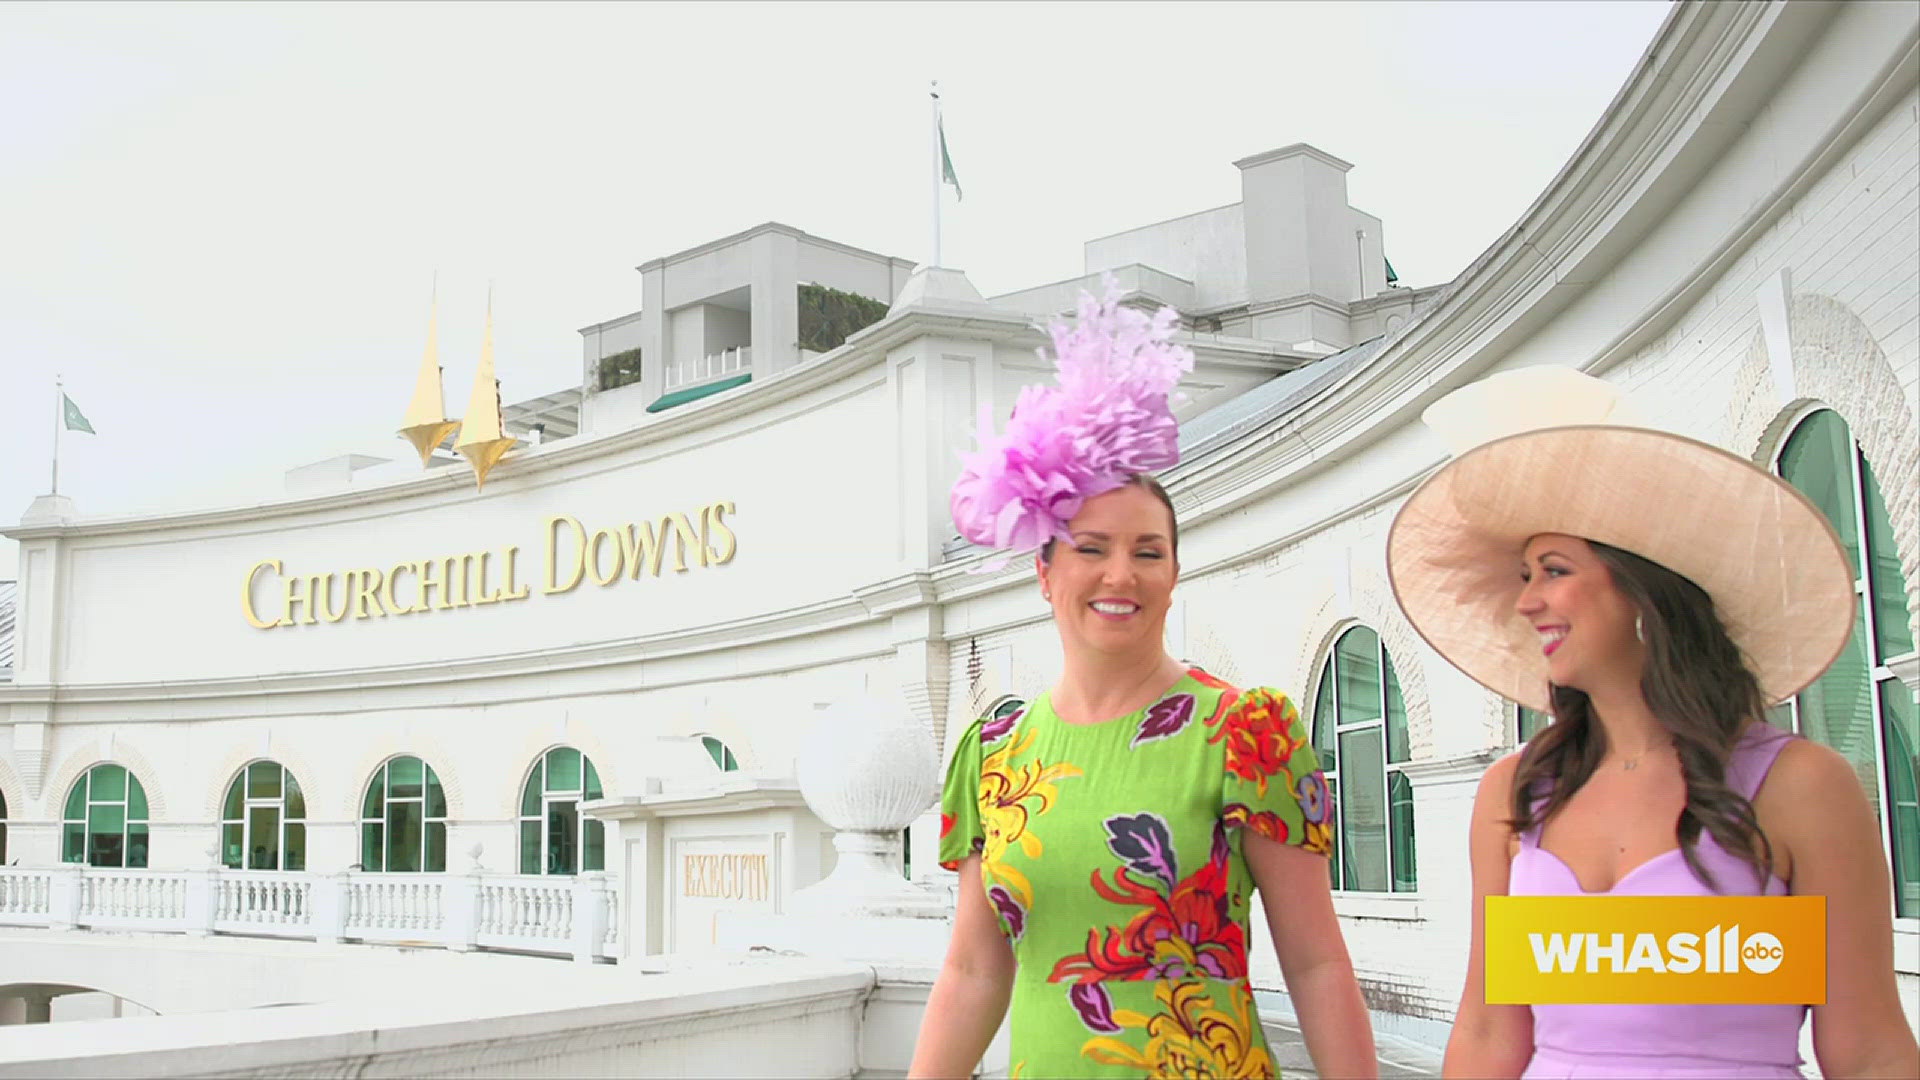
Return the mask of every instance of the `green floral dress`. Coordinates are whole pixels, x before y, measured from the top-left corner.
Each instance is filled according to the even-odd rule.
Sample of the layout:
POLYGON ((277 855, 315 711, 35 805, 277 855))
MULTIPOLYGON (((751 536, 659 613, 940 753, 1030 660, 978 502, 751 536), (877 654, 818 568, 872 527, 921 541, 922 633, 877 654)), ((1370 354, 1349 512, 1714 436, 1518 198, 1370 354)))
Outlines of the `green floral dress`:
POLYGON ((1011 1009, 1012 1071, 1021 1077, 1269 1077, 1276 1073, 1248 986, 1248 915, 1252 884, 1242 850, 1244 829, 1324 854, 1330 849, 1328 788, 1295 705, 1270 688, 1242 692, 1194 668, 1154 704, 1132 715, 1093 725, 1069 725, 1053 714, 1048 694, 1012 717, 974 722, 955 749, 943 793, 940 859, 951 870, 971 853, 980 853, 982 882, 1018 963, 1011 1009))

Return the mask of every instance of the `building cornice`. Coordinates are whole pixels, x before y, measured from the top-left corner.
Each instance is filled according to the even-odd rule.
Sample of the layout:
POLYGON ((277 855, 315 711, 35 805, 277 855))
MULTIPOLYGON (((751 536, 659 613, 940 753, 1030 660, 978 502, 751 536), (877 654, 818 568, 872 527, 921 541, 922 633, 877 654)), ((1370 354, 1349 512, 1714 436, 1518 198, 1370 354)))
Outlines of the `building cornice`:
POLYGON ((774 234, 786 235, 819 247, 859 257, 910 268, 914 265, 910 260, 887 255, 820 237, 782 223, 769 221, 727 236, 649 260, 635 268, 642 273, 701 256, 745 241, 759 235, 774 234))
POLYGON ((1243 170, 1276 161, 1298 156, 1310 157, 1344 172, 1352 169, 1354 165, 1306 143, 1298 143, 1242 158, 1233 162, 1235 167, 1243 170))
POLYGON ((690 816, 710 817, 715 815, 780 810, 807 809, 807 803, 794 781, 746 778, 742 780, 723 779, 712 788, 695 791, 678 791, 640 796, 615 797, 584 802, 579 809, 589 817, 612 821, 643 821, 651 819, 690 816))
POLYGON ((1416 303, 1445 291, 1447 284, 1419 287, 1400 287, 1352 301, 1348 305, 1351 314, 1355 316, 1363 315, 1382 308, 1401 306, 1410 302, 1416 303))
POLYGON ((584 335, 628 324, 642 319, 646 312, 642 309, 580 328, 577 332, 584 335))

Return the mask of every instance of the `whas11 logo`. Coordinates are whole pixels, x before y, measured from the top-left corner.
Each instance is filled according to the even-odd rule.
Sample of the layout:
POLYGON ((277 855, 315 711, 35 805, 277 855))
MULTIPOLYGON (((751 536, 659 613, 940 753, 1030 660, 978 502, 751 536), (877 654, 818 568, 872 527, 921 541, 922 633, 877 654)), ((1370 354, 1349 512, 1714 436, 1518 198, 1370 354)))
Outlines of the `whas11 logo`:
POLYGON ((1663 947, 1655 933, 1637 933, 1629 945, 1623 932, 1604 936, 1598 933, 1531 933, 1527 934, 1538 974, 1601 973, 1603 960, 1608 974, 1654 973, 1659 974, 1734 974, 1743 971, 1762 975, 1774 972, 1784 960, 1784 946, 1774 934, 1762 931, 1742 937, 1740 925, 1723 928, 1717 925, 1700 934, 1679 931, 1666 937, 1663 947))

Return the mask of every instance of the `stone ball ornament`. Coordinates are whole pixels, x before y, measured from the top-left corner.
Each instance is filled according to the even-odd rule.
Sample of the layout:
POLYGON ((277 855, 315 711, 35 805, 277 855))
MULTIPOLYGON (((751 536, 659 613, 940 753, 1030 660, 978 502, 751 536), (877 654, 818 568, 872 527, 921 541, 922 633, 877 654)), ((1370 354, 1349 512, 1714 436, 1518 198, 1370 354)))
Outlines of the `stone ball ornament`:
POLYGON ((940 787, 940 763, 931 733, 903 704, 863 694, 822 706, 815 715, 816 731, 806 741, 795 762, 797 784, 808 805, 823 822, 842 832, 899 832, 936 801, 940 787))

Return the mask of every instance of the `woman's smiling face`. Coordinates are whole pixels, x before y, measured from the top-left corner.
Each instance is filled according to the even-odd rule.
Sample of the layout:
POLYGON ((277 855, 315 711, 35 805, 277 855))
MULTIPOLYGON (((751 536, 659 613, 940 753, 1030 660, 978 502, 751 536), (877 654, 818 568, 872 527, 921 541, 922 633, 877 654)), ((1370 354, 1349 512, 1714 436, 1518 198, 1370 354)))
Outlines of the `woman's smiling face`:
POLYGON ((1540 534, 1527 542, 1519 571, 1525 584, 1515 603, 1515 611, 1538 631, 1551 683, 1592 692, 1594 682, 1610 678, 1629 678, 1637 682, 1645 653, 1634 628, 1638 610, 1613 582, 1612 574, 1585 540, 1560 534, 1540 534))
POLYGON ((1178 569, 1173 547, 1172 512, 1154 494, 1138 484, 1128 484, 1085 501, 1077 515, 1067 524, 1070 540, 1054 543, 1050 558, 1036 559, 1043 592, 1049 599, 1064 642, 1108 654, 1160 648, 1178 569))

